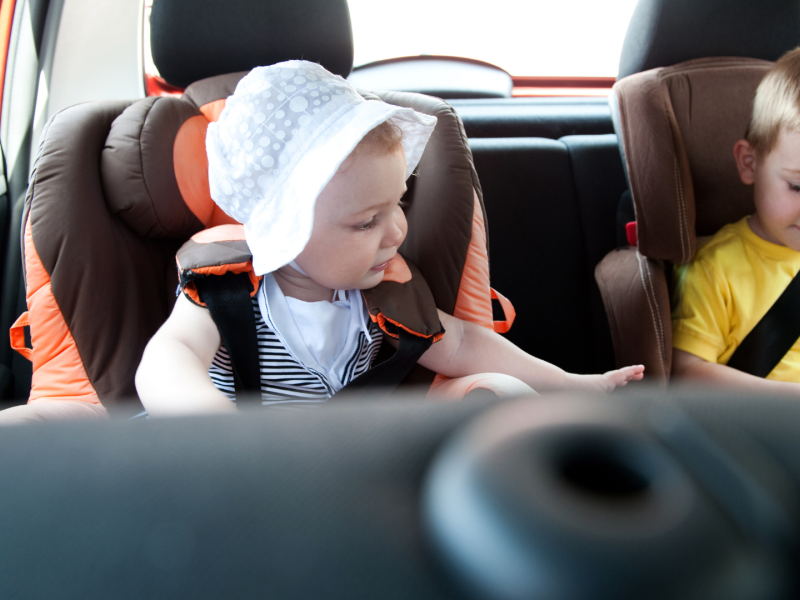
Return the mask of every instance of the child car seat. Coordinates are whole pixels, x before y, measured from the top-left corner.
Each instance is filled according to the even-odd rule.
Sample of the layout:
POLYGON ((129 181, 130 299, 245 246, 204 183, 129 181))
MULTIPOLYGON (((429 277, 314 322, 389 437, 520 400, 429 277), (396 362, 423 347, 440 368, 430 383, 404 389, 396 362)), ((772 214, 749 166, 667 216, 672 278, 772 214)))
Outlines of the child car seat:
POLYGON ((746 0, 640 0, 629 25, 620 63, 620 76, 609 99, 635 209, 636 225, 628 239, 633 245, 613 251, 602 260, 595 272, 607 312, 618 365, 643 363, 649 380, 665 384, 671 372, 672 342, 668 274, 671 264, 681 264, 693 259, 698 237, 713 235, 719 228, 754 212, 752 190, 740 182, 732 154, 733 143, 745 135, 757 86, 773 60, 796 45, 800 37, 800 3, 781 1, 751 3, 746 0))
MULTIPOLYGON (((204 139, 209 121, 216 119, 246 68, 301 57, 316 61, 345 77, 352 66, 352 42, 346 3, 315 0, 288 3, 206 2, 202 11, 195 0, 174 0, 153 5, 151 36, 155 62, 169 85, 189 85, 182 97, 150 97, 142 100, 86 103, 55 114, 44 130, 32 175, 23 221, 23 255, 29 309, 12 328, 12 344, 34 361, 30 401, 71 400, 108 404, 118 399, 136 399, 133 377, 146 343, 171 312, 178 281, 174 255, 181 244, 204 228, 234 222, 210 200, 204 139), (313 36, 307 50, 293 45, 298 25, 308 34, 309 18, 329 35, 313 36), (22 348, 22 326, 30 324, 32 349, 22 348), (224 31, 224 44, 213 41, 224 31)), ((408 235, 400 251, 421 270, 439 308, 458 317, 493 328, 484 205, 464 130, 454 110, 442 100, 411 93, 379 92, 378 99, 437 116, 438 123, 407 192, 408 235)), ((419 366, 406 379, 417 384, 432 384, 435 375, 419 366)), ((495 329, 505 330, 511 323, 499 323, 495 329)))

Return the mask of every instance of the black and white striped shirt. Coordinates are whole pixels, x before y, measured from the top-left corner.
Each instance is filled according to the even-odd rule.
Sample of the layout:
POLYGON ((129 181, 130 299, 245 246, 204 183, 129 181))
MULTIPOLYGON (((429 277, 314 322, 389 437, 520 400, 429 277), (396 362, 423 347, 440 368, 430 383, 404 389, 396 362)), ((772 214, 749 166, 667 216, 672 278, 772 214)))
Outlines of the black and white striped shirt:
MULTIPOLYGON (((256 323, 261 382, 262 405, 293 404, 315 404, 324 402, 335 393, 333 386, 325 374, 308 367, 298 360, 282 342, 273 324, 268 322, 263 318, 257 299, 252 299, 256 323)), ((361 331, 354 351, 346 365, 342 384, 345 385, 354 378, 370 368, 378 352, 382 339, 382 332, 376 323, 369 322, 370 339, 361 331)), ((215 386, 232 400, 235 400, 233 375, 229 355, 223 344, 214 357, 209 373, 215 386)))

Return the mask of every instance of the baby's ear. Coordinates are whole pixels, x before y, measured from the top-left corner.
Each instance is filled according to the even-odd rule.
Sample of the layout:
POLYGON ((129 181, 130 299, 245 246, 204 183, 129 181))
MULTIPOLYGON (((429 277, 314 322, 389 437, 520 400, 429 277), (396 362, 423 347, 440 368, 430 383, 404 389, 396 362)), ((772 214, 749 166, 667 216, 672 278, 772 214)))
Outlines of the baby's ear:
POLYGON ((734 144, 733 151, 741 181, 747 185, 752 185, 755 179, 756 155, 755 151, 751 144, 746 139, 741 139, 734 144))

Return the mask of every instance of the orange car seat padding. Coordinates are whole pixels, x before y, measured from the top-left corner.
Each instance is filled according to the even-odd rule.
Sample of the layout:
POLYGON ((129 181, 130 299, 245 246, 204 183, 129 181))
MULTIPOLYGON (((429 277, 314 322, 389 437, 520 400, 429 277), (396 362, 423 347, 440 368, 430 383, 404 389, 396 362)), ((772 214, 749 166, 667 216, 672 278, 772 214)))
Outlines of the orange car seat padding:
POLYGON ((406 262, 400 254, 397 254, 390 262, 384 272, 382 281, 390 281, 398 283, 406 283, 412 279, 412 274, 406 262))
POLYGON ((491 291, 491 299, 497 299, 503 309, 506 319, 503 321, 493 321, 493 330, 498 333, 505 333, 509 331, 516 317, 516 312, 511 302, 501 294, 492 288, 491 291))
POLYGON ((185 120, 176 134, 173 151, 174 170, 177 184, 183 199, 192 212, 207 228, 225 224, 238 224, 235 220, 219 208, 210 195, 208 176, 208 162, 205 147, 205 138, 209 120, 203 115, 196 115, 185 120))
POLYGON ((226 104, 226 99, 220 99, 205 104, 200 107, 200 110, 209 122, 214 122, 218 120, 219 116, 226 104))
POLYGON ((210 226, 211 219, 216 205, 211 198, 207 173, 208 163, 204 142, 209 121, 202 115, 196 115, 184 121, 177 133, 174 143, 173 154, 174 167, 177 184, 184 201, 194 214, 206 227, 210 226))
POLYGON ((52 292, 50 278, 43 266, 34 246, 31 225, 29 220, 24 235, 27 287, 28 323, 30 327, 32 347, 37 351, 29 357, 33 363, 32 387, 29 402, 40 400, 77 400, 99 404, 99 398, 89 380, 76 345, 52 292))
MULTIPOLYGON (((16 0, 7 0, 0 4, 0 89, 4 89, 5 75, 9 48, 16 4, 16 0)), ((2 95, 0 95, 0 111, 2 108, 2 95)))
POLYGON ((463 320, 472 322, 487 328, 492 328, 492 309, 490 293, 489 267, 484 219, 483 213, 477 193, 473 191, 474 199, 472 226, 472 234, 460 284, 453 316, 463 320))
MULTIPOLYGON (((510 329, 513 318, 499 330, 493 319, 491 300, 497 293, 490 287, 489 266, 483 210, 477 191, 473 191, 474 202, 472 226, 472 235, 462 276, 455 308, 452 316, 474 323, 504 334, 510 329)), ((445 376, 437 373, 430 390, 438 390, 450 379, 445 376)), ((515 314, 513 307, 507 299, 503 298, 510 308, 504 308, 507 316, 510 311, 515 314)), ((465 391, 460 397, 469 392, 465 391)))
POLYGON ((25 342, 24 328, 29 326, 28 311, 25 311, 19 316, 10 328, 10 341, 12 349, 13 349, 30 361, 32 361, 32 349, 26 347, 25 342))

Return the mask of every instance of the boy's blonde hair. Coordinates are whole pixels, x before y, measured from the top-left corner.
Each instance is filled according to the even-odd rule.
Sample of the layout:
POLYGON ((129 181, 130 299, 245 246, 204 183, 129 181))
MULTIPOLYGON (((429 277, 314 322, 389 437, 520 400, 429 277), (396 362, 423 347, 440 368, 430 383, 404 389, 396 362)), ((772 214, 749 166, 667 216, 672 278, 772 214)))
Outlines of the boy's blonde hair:
POLYGON ((782 130, 800 131, 800 47, 785 53, 767 73, 759 85, 756 94, 751 118, 746 135, 746 138, 758 156, 767 156, 774 147, 782 130))

